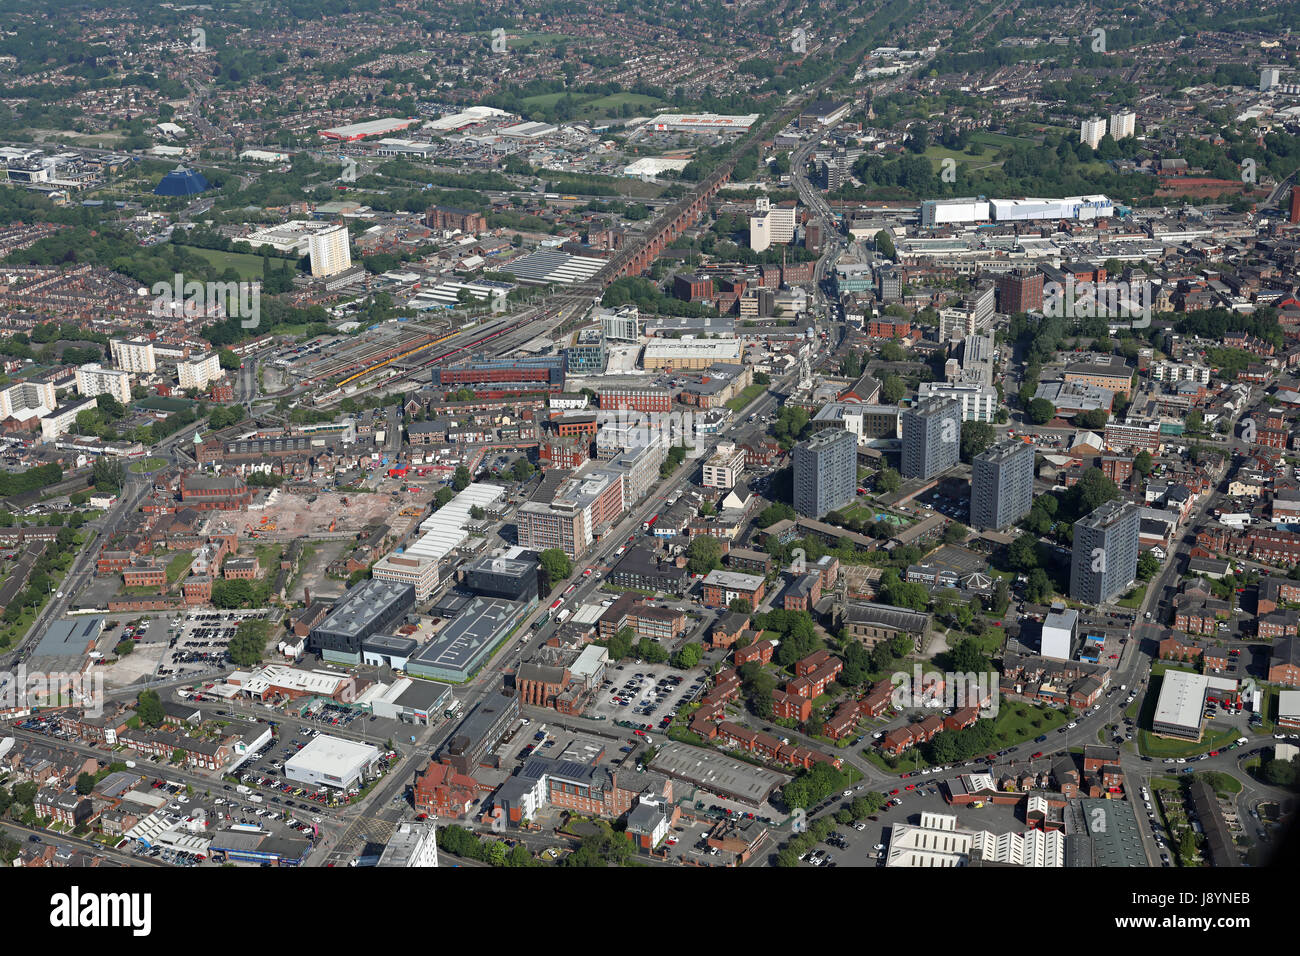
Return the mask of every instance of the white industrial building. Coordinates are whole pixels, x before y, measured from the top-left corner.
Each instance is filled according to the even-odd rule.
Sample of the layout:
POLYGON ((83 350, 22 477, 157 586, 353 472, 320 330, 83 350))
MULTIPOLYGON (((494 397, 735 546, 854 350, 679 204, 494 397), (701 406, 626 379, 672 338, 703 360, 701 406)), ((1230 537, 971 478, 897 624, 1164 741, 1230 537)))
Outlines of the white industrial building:
POLYGON ((482 483, 473 483, 460 492, 448 503, 422 522, 419 529, 422 535, 406 549, 403 555, 409 558, 428 558, 439 561, 461 545, 469 536, 468 528, 471 508, 478 507, 488 511, 505 495, 504 486, 482 483))
POLYGON ((1152 731, 1159 735, 1200 741, 1206 696, 1212 691, 1236 692, 1239 682, 1233 679, 1171 669, 1165 671, 1152 722, 1152 731))
POLYGON ((964 198, 948 200, 928 200, 921 203, 921 224, 925 229, 952 223, 967 223, 988 221, 990 217, 989 201, 975 198, 964 198))
POLYGON ((1105 195, 1086 195, 1056 199, 1027 198, 1023 199, 990 199, 990 206, 994 221, 1002 222, 1007 221, 1054 220, 1059 219, 1084 220, 1113 216, 1113 202, 1105 195))
POLYGON ((1061 660, 1070 660, 1072 648, 1077 636, 1079 615, 1077 610, 1065 608, 1061 605, 1054 605, 1050 613, 1045 616, 1041 632, 1041 656, 1061 660))
POLYGON ((1022 833, 997 833, 959 828, 956 815, 927 812, 921 812, 919 824, 897 822, 892 827, 886 867, 955 867, 968 865, 972 856, 976 856, 982 863, 1032 867, 1064 867, 1065 837, 1063 832, 1032 829, 1022 833))
POLYGON ((371 774, 382 754, 375 746, 322 734, 315 738, 285 762, 284 773, 286 779, 313 787, 327 786, 345 790, 371 774))

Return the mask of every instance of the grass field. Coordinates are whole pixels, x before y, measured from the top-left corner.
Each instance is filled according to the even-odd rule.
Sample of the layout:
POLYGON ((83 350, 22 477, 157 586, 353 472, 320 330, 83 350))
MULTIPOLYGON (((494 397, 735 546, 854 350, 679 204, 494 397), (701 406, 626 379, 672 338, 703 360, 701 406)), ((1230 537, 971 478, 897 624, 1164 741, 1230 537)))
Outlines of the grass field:
POLYGON ((747 387, 738 395, 730 400, 726 403, 727 407, 734 411, 738 412, 744 408, 753 401, 767 389, 766 385, 755 383, 747 387))
MULTIPOLYGON (((585 119, 616 118, 622 115, 622 107, 630 104, 638 114, 652 111, 655 107, 663 105, 664 101, 649 95, 630 93, 619 93, 604 96, 578 95, 573 96, 573 100, 577 105, 575 110, 576 118, 585 119)), ((524 98, 521 102, 527 110, 544 110, 552 108, 568 94, 562 92, 539 94, 524 98)))
POLYGON ((135 407, 144 410, 172 413, 182 411, 193 406, 194 402, 181 398, 167 398, 159 396, 152 396, 134 403, 135 407))
POLYGON ((220 272, 232 267, 238 274, 241 281, 261 280, 263 273, 261 257, 249 254, 224 252, 217 250, 185 246, 181 246, 186 250, 206 259, 220 272))
POLYGON ((997 149, 1009 145, 1035 145, 1035 140, 1027 138, 982 131, 971 135, 969 140, 997 149))
POLYGON ((1132 609, 1137 609, 1141 604, 1146 595, 1147 585, 1143 583, 1140 587, 1136 588, 1122 599, 1116 602, 1119 606, 1132 609))
POLYGON ((193 555, 187 552, 182 552, 174 557, 168 562, 166 570, 166 580, 168 585, 174 584, 189 568, 193 561, 193 555))
POLYGON ((131 463, 129 470, 135 474, 142 474, 160 469, 167 465, 167 460, 159 457, 150 457, 131 463))

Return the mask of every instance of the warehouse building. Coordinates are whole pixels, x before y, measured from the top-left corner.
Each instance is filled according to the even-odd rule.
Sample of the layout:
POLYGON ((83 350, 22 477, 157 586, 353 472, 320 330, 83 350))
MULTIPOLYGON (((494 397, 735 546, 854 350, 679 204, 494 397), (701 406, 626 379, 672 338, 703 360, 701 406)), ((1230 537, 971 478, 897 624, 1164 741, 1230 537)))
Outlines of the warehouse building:
POLYGON ((490 655, 494 647, 519 621, 527 606, 504 600, 475 596, 462 612, 407 661, 406 670, 410 675, 437 680, 460 682, 468 680, 490 655))

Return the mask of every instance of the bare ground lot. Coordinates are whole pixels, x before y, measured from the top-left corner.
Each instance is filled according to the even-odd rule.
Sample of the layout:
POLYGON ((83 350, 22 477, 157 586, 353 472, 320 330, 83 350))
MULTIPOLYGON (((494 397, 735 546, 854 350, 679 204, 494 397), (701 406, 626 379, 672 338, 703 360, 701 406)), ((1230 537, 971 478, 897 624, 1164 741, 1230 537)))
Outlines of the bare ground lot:
POLYGON ((214 513, 207 523, 207 533, 214 534, 250 531, 258 536, 276 540, 300 538, 353 537, 368 525, 378 523, 393 525, 402 510, 410 508, 425 508, 433 495, 422 490, 418 493, 377 494, 373 493, 346 494, 330 491, 318 492, 315 502, 300 494, 280 494, 271 505, 259 510, 242 510, 214 513))

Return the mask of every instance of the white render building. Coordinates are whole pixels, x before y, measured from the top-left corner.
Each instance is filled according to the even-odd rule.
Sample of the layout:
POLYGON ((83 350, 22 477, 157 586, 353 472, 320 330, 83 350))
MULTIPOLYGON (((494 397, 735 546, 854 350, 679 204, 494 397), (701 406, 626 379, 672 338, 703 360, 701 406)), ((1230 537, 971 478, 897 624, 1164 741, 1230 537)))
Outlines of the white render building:
POLYGON ((381 756, 380 752, 375 746, 322 734, 314 739, 285 762, 284 773, 286 779, 313 787, 324 786, 345 789, 352 786, 371 773, 381 756))
POLYGON ((350 244, 349 234, 346 226, 341 224, 316 232, 308 237, 308 246, 312 275, 316 277, 328 277, 345 271, 351 267, 350 244))
POLYGON ((202 390, 211 382, 221 377, 220 361, 215 353, 205 353, 180 360, 177 364, 179 388, 185 389, 202 390))
POLYGON ((129 404, 131 400, 130 373, 125 371, 106 369, 97 363, 91 363, 77 369, 75 376, 77 392, 83 396, 92 397, 107 393, 124 405, 129 404))
POLYGON ((156 371, 156 355, 153 341, 136 339, 137 340, 110 340, 111 357, 114 365, 119 369, 128 372, 140 374, 151 374, 156 371))
POLYGON ((998 407, 997 390, 990 386, 962 383, 924 382, 919 385, 919 398, 935 397, 956 399, 961 405, 961 421, 993 422, 998 407))

